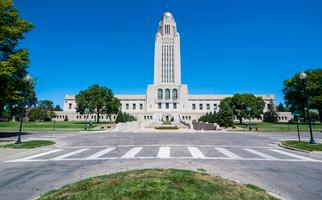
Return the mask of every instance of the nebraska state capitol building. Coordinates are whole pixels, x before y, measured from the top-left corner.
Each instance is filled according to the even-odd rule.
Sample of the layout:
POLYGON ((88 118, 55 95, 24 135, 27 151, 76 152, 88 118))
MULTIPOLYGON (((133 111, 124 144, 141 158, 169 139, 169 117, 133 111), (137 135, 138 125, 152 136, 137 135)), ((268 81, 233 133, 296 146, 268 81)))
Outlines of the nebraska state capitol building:
MULTIPOLYGON (((176 22, 173 16, 170 12, 165 12, 162 16, 158 26, 158 30, 155 37, 154 72, 154 83, 147 86, 147 91, 145 95, 115 95, 121 101, 121 110, 135 116, 139 121, 143 121, 149 123, 158 123, 164 120, 168 120, 172 119, 176 122, 185 121, 189 123, 193 120, 198 118, 208 112, 218 112, 220 101, 226 97, 233 96, 231 95, 192 95, 188 93, 188 86, 181 83, 181 68, 180 45, 180 35, 177 30, 176 22)), ((63 120, 67 116, 69 121, 80 121, 85 120, 85 116, 76 112, 76 108, 75 95, 65 95, 63 112, 56 112, 57 116, 56 120, 63 120)), ((264 112, 265 112, 271 99, 275 101, 275 96, 271 94, 257 95, 261 96, 265 102, 264 112)), ((106 115, 102 115, 100 121, 110 120, 106 115)), ((89 116, 89 119, 96 120, 95 114, 89 116)), ((116 120, 113 115, 111 120, 116 120)), ((253 119, 257 121, 262 119, 253 119)))

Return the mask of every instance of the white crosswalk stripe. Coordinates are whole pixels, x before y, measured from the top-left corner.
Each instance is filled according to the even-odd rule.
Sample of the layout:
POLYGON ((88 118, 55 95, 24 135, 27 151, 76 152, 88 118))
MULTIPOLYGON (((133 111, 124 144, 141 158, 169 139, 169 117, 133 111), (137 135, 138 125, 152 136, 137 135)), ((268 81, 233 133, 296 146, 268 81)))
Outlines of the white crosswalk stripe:
POLYGON ((253 149, 245 148, 243 149, 245 150, 256 155, 268 160, 277 160, 279 159, 275 157, 264 153, 262 152, 257 151, 253 149))
POLYGON ((157 157, 160 158, 170 158, 170 147, 160 147, 157 157))
POLYGON ((144 147, 135 147, 131 149, 122 156, 121 158, 134 158, 135 155, 139 153, 142 149, 144 147))
POLYGON ((200 148, 194 147, 188 147, 188 149, 191 154, 193 158, 205 158, 204 154, 198 149, 200 148))
POLYGON ((129 159, 182 159, 215 160, 228 160, 251 161, 275 161, 282 162, 280 161, 289 162, 322 162, 321 160, 311 158, 304 154, 295 153, 281 150, 277 148, 273 148, 269 147, 265 148, 252 148, 248 146, 240 147, 207 145, 207 147, 200 145, 187 146, 183 145, 178 146, 172 145, 166 145, 162 146, 154 145, 141 146, 123 145, 118 146, 101 146, 79 147, 74 148, 70 147, 66 147, 65 149, 54 149, 17 159, 5 161, 6 162, 34 162, 59 161, 104 160, 129 159), (211 151, 217 151, 224 156, 205 156, 211 154, 211 151), (112 152, 113 150, 113 155, 107 157, 106 155, 112 152), (152 151, 153 148, 157 148, 159 151, 152 151), (279 155, 280 153, 282 158, 274 157, 279 155), (67 153, 70 149, 75 149, 72 151, 67 153), (251 155, 245 153, 245 151, 251 153, 251 155), (201 150, 202 150, 206 151, 205 155, 201 150), (137 155, 142 151, 142 152, 139 156, 137 155), (143 151, 143 147, 146 151, 143 151), (74 156, 78 154, 81 155, 74 156))
POLYGON ((64 149, 56 149, 54 150, 53 150, 37 154, 30 156, 20 159, 21 160, 29 160, 41 157, 47 155, 62 151, 64 149))
POLYGON ((78 149, 80 150, 73 151, 69 153, 61 155, 62 156, 58 156, 54 158, 51 159, 54 160, 61 160, 69 157, 76 154, 89 150, 90 149, 78 149))
POLYGON ((214 148, 229 158, 234 159, 241 159, 241 157, 224 148, 214 148))
POLYGON ((87 159, 95 159, 107 154, 117 148, 107 148, 105 149, 104 149, 92 155, 87 157, 87 159))
POLYGON ((277 149, 271 149, 269 150, 280 154, 281 154, 296 158, 303 160, 312 161, 317 161, 314 159, 310 158, 294 154, 287 152, 277 149))

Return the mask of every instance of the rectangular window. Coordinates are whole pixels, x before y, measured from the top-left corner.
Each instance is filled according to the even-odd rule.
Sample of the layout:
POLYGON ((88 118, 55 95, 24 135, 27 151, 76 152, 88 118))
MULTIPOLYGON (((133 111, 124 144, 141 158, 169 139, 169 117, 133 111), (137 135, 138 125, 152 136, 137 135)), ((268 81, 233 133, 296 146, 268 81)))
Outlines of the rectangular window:
POLYGON ((212 105, 214 106, 214 111, 218 110, 217 109, 217 104, 212 105))
POLYGON ((72 103, 69 103, 69 108, 71 111, 72 107, 72 103))
POLYGON ((210 110, 210 104, 205 105, 207 106, 207 110, 210 110))
POLYGON ((199 104, 199 109, 202 110, 203 110, 203 104, 199 104))
POLYGON ((177 104, 175 103, 173 103, 173 109, 177 109, 177 104))
POLYGON ((161 109, 162 108, 162 104, 160 103, 158 103, 158 109, 161 109))
POLYGON ((133 104, 133 110, 136 110, 136 104, 133 104))
POLYGON ((143 110, 143 104, 140 104, 140 110, 143 110))
POLYGON ((129 104, 126 104, 126 110, 130 109, 129 108, 129 104))
POLYGON ((169 109, 169 103, 166 103, 166 109, 169 109))
POLYGON ((192 104, 192 109, 195 110, 196 109, 196 105, 194 104, 192 104))

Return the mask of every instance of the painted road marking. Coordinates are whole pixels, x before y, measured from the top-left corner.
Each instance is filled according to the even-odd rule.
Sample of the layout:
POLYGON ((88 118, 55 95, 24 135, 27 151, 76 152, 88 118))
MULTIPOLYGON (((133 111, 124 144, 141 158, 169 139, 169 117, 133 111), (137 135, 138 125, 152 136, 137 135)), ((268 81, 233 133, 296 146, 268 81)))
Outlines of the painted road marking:
POLYGON ((242 158, 234 153, 233 153, 230 151, 224 148, 214 148, 217 150, 221 153, 228 157, 228 158, 235 159, 242 159, 242 158))
POLYGON ((273 156, 257 151, 253 149, 245 148, 243 149, 245 150, 256 155, 265 159, 272 160, 279 160, 279 159, 273 156))
POLYGON ((294 154, 287 152, 277 149, 270 149, 270 151, 271 151, 285 155, 296 158, 303 160, 311 161, 315 161, 317 160, 306 157, 294 154))
POLYGON ((141 151, 143 147, 135 147, 131 149, 120 158, 135 158, 133 157, 137 154, 141 151))
POLYGON ((26 157, 21 159, 16 159, 19 160, 30 160, 32 159, 41 157, 47 155, 58 152, 63 150, 65 149, 57 149, 49 151, 48 151, 41 153, 26 157))
POLYGON ((105 149, 104 149, 92 155, 87 157, 86 159, 95 159, 107 154, 117 148, 107 148, 105 149))
POLYGON ((188 149, 191 154, 193 158, 205 158, 204 154, 198 149, 200 148, 194 147, 188 147, 188 149))
POLYGON ((122 156, 118 156, 102 157, 105 155, 116 149, 128 148, 129 147, 113 146, 107 147, 103 149, 91 148, 79 148, 72 151, 72 152, 66 153, 62 152, 68 148, 60 149, 49 150, 45 152, 39 153, 19 159, 9 160, 3 162, 33 162, 56 161, 71 161, 94 160, 111 160, 134 159, 150 160, 157 159, 175 159, 182 160, 186 159, 205 160, 229 160, 252 161, 275 161, 298 162, 322 162, 322 160, 313 159, 306 156, 302 154, 291 153, 274 148, 266 149, 273 153, 281 154, 291 157, 289 158, 278 158, 268 154, 260 152, 258 148, 251 148, 244 146, 244 148, 240 148, 236 149, 236 154, 227 149, 222 147, 212 146, 213 150, 217 150, 219 152, 223 154, 223 156, 217 157, 208 157, 200 150, 200 146, 197 145, 193 146, 179 146, 182 148, 188 148, 191 155, 182 157, 171 157, 171 147, 175 145, 154 146, 159 148, 157 155, 151 156, 136 156, 143 148, 148 148, 148 146, 140 145, 140 147, 134 146, 130 146, 129 150, 122 156), (70 157, 90 149, 97 149, 97 152, 88 156, 70 157), (239 150, 245 150, 259 157, 242 157, 237 154, 241 151, 239 150), (41 157, 47 155, 54 158, 42 158, 41 157), (50 155, 59 152, 60 152, 61 156, 54 155, 50 155))
POLYGON ((61 160, 69 157, 76 154, 89 150, 90 149, 78 149, 80 150, 73 151, 69 153, 61 155, 62 156, 57 156, 57 157, 50 159, 53 160, 61 160))
POLYGON ((157 157, 160 158, 170 158, 170 147, 160 147, 157 157))

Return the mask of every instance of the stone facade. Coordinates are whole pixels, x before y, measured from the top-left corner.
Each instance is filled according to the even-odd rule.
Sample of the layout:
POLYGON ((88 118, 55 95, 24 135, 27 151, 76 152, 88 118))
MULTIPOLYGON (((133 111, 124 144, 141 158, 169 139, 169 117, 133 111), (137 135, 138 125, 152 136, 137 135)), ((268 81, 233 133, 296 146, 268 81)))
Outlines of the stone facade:
MULTIPOLYGON (((184 121, 190 123, 198 118, 208 112, 218 112, 219 106, 221 100, 232 95, 192 95, 188 93, 188 86, 181 83, 180 36, 177 30, 176 23, 172 14, 167 12, 162 15, 155 38, 154 73, 154 83, 147 86, 147 90, 146 95, 115 95, 121 102, 121 110, 135 116, 140 121, 147 124, 156 124, 168 120, 173 120, 176 122, 184 121)), ((84 116, 76 113, 75 95, 65 95, 64 108, 63 112, 56 112, 57 116, 56 120, 64 120, 66 116, 70 120, 76 120, 80 121, 85 120, 84 116)), ((270 94, 258 94, 265 102, 264 112, 266 111, 271 100, 275 101, 274 95, 270 94)), ((103 114, 100 121, 115 120, 115 115, 110 119, 103 114)), ((89 119, 93 120, 96 119, 96 115, 90 115, 89 119)), ((263 119, 252 119, 259 122, 263 119)))

